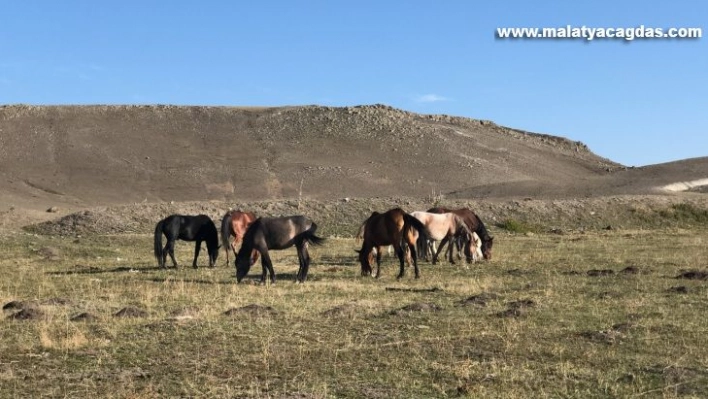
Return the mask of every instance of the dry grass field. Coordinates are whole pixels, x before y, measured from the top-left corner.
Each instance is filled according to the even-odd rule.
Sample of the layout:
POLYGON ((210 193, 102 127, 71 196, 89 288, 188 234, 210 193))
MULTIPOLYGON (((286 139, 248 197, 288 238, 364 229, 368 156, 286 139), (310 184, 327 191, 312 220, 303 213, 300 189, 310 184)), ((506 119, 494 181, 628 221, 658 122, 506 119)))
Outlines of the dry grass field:
POLYGON ((0 288, 4 316, 0 322, 0 397, 142 398, 165 397, 331 398, 492 397, 517 398, 542 397, 708 397, 708 328, 707 231, 698 229, 623 230, 529 234, 496 233, 495 259, 470 265, 422 264, 422 278, 395 280, 397 264, 385 256, 381 279, 359 277, 353 239, 331 238, 321 247, 312 248, 313 264, 307 284, 293 284, 297 261, 294 249, 272 252, 278 280, 275 285, 256 285, 260 267, 254 267, 246 282, 236 285, 233 266, 225 267, 222 251, 216 268, 191 269, 192 243, 177 243, 178 269, 158 270, 151 254, 151 236, 126 234, 63 237, 16 233, 3 234, 0 288))

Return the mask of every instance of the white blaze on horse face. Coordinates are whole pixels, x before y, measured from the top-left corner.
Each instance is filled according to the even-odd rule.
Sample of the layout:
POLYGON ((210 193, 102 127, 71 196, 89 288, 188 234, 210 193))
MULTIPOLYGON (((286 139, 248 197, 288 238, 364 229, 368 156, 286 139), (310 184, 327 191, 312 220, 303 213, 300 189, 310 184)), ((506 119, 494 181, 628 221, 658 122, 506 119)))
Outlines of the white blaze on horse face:
POLYGON ((482 259, 483 256, 481 248, 482 244, 480 237, 478 236, 476 232, 473 232, 471 236, 472 241, 472 245, 471 245, 473 249, 472 258, 475 262, 478 260, 482 259))

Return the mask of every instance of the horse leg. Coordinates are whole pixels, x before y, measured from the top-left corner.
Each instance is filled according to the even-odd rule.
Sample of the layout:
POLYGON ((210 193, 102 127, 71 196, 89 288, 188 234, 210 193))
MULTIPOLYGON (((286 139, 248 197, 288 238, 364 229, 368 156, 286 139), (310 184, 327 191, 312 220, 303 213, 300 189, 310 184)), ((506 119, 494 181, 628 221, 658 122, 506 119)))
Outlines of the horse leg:
POLYGON ((195 253, 192 267, 195 269, 197 269, 198 268, 197 263, 198 256, 201 248, 201 245, 202 241, 201 240, 197 240, 195 246, 195 253))
POLYGON ((271 284, 275 284, 275 275, 272 264, 269 254, 266 249, 261 255, 262 273, 260 283, 265 284, 267 275, 269 272, 271 284))
POLYGON ((234 257, 237 257, 238 253, 236 249, 237 244, 237 240, 235 238, 235 240, 231 242, 230 246, 232 251, 234 255, 234 257))
POLYGON ((404 276, 405 272, 404 262, 405 252, 402 246, 403 245, 398 244, 395 248, 395 251, 397 256, 399 260, 399 273, 396 279, 400 279, 404 276))
POLYGON ((166 260, 168 253, 173 263, 173 268, 178 268, 178 265, 174 255, 175 240, 173 239, 168 239, 168 240, 165 247, 163 251, 163 264, 166 263, 166 260))
POLYGON ((414 268, 415 278, 416 279, 420 278, 419 268, 417 262, 417 254, 416 250, 415 245, 410 244, 408 245, 409 251, 409 256, 411 257, 414 268))
MULTIPOLYGON (((436 252, 433 257, 433 264, 436 264, 438 260, 439 254, 444 247, 448 242, 449 240, 449 236, 445 236, 441 241, 436 252)), ((450 262, 453 263, 455 262, 450 262)))
POLYGON ((254 249, 252 252, 250 260, 251 265, 255 264, 257 261, 259 257, 259 251, 258 251, 254 249))
POLYGON ((377 247, 376 250, 376 260, 377 268, 375 276, 375 278, 379 278, 380 274, 380 267, 382 254, 381 252, 382 248, 381 247, 377 247))
POLYGON ((309 262, 310 260, 307 246, 307 242, 304 242, 302 246, 298 246, 297 250, 298 254, 299 262, 300 266, 296 278, 296 282, 300 283, 304 283, 307 278, 309 267, 309 262))
POLYGON ((359 252, 359 260, 361 264, 361 276, 372 276, 372 269, 370 261, 370 254, 374 247, 371 244, 364 241, 362 248, 359 252))

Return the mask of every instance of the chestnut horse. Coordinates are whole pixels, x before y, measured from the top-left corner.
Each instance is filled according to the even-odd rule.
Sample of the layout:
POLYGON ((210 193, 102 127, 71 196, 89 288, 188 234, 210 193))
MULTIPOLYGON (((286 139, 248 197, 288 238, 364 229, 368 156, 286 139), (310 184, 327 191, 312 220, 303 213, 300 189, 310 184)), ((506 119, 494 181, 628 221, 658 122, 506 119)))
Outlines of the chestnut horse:
POLYGON ((307 278, 310 262, 310 257, 308 251, 308 243, 315 245, 320 245, 326 240, 315 235, 318 226, 307 217, 299 216, 259 218, 254 221, 245 232, 241 249, 238 253, 235 261, 237 283, 241 281, 248 273, 252 264, 251 254, 254 250, 260 252, 262 268, 261 283, 265 283, 267 272, 270 276, 271 284, 275 284, 275 275, 268 250, 281 250, 296 246, 299 263, 299 267, 296 279, 297 283, 304 283, 307 278))
POLYGON ((375 212, 364 222, 363 241, 361 249, 357 251, 361 265, 361 275, 367 276, 372 274, 371 260, 372 251, 376 249, 377 270, 375 275, 377 279, 380 275, 380 260, 382 247, 392 245, 399 260, 400 267, 397 279, 403 278, 405 271, 404 264, 405 252, 407 247, 413 264, 416 278, 420 277, 415 246, 418 235, 427 236, 427 231, 424 225, 419 221, 399 208, 395 208, 383 213, 375 212))
POLYGON ((453 242, 455 238, 461 236, 465 238, 465 244, 464 249, 468 260, 472 257, 470 246, 472 239, 472 232, 461 217, 452 213, 441 213, 443 214, 416 211, 410 214, 420 221, 427 229, 429 235, 429 239, 440 241, 437 251, 432 255, 432 264, 436 264, 438 259, 439 254, 445 245, 450 242, 447 252, 449 262, 454 265, 453 252, 453 242))
MULTIPOLYGON (((436 207, 428 210, 431 213, 445 213, 450 212, 462 217, 469 229, 477 234, 481 239, 481 250, 483 254, 483 258, 486 260, 491 260, 492 254, 493 241, 494 237, 490 236, 488 231, 484 224, 481 220, 474 212, 467 208, 462 208, 453 210, 448 208, 440 207, 436 207)), ((467 259, 469 263, 471 259, 467 259)))
MULTIPOLYGON (((221 231, 222 245, 226 253, 226 264, 229 265, 229 247, 233 252, 235 258, 237 255, 236 246, 241 242, 247 229, 256 219, 255 213, 249 212, 244 212, 240 210, 229 210, 223 217, 221 223, 221 231), (231 236, 233 236, 234 240, 230 241, 231 236)), ((256 262, 259 254, 255 252, 252 258, 252 263, 256 262)))

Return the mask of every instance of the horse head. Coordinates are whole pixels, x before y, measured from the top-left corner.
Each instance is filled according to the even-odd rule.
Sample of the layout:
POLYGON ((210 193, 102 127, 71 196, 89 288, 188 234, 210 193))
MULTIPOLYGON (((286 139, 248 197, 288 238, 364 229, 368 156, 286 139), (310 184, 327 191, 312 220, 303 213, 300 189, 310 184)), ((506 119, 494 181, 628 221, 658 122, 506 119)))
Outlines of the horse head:
POLYGON ((240 283, 243 278, 247 275, 250 270, 252 263, 252 259, 250 254, 242 255, 248 252, 243 250, 238 253, 235 261, 236 275, 237 283, 240 283))
POLYGON ((491 260, 492 258, 492 250, 494 237, 490 236, 486 236, 488 237, 482 238, 482 248, 483 258, 486 260, 491 260))

